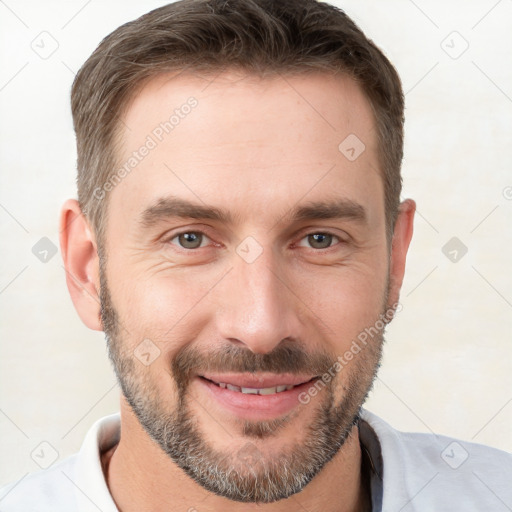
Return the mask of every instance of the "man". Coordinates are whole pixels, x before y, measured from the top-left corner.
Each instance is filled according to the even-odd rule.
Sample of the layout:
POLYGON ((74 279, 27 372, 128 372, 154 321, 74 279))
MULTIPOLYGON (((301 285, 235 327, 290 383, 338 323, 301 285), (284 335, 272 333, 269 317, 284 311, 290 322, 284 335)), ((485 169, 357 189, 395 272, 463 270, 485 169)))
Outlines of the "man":
POLYGON ((61 246, 70 294, 80 316, 88 328, 105 331, 110 356, 122 390, 120 414, 104 418, 91 427, 79 454, 2 490, 0 510, 240 511, 505 510, 512 508, 512 458, 505 452, 440 436, 400 433, 362 407, 379 367, 385 328, 397 309, 416 207, 412 199, 400 202, 404 99, 399 78, 389 61, 340 9, 312 0, 185 0, 160 8, 116 30, 102 42, 78 73, 72 91, 72 107, 78 146, 78 199, 65 202, 61 219, 61 246))

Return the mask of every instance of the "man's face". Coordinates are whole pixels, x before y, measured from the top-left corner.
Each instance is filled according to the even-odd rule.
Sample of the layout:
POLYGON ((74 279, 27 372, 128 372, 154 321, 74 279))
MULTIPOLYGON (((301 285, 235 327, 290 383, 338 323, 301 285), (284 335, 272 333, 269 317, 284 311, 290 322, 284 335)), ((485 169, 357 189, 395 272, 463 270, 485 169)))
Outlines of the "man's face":
POLYGON ((374 326, 388 307, 388 251, 385 232, 384 190, 377 157, 377 139, 370 106, 357 85, 349 78, 318 75, 262 79, 230 73, 206 80, 183 75, 154 78, 137 96, 124 116, 120 162, 131 162, 130 171, 110 193, 104 251, 107 259, 102 269, 102 318, 112 358, 125 395, 143 427, 171 458, 203 487, 234 500, 269 502, 287 497, 301 489, 331 460, 352 430, 379 363, 383 332, 371 338, 349 362, 334 364, 366 328, 374 326), (210 212, 193 213, 185 203, 210 212), (171 127, 165 124, 177 108, 171 127), (319 383, 318 378, 328 373, 331 377, 319 383), (317 381, 317 393, 309 391, 317 381))

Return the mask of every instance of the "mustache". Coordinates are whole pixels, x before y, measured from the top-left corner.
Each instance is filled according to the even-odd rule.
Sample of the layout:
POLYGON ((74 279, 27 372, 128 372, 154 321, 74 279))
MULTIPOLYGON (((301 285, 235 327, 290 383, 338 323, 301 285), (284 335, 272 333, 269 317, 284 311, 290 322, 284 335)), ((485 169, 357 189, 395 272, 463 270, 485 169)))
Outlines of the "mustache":
POLYGON ((225 345, 214 349, 205 353, 192 346, 186 346, 180 350, 171 364, 171 371, 179 387, 185 389, 192 377, 203 372, 223 372, 246 373, 265 372, 276 373, 307 374, 320 375, 326 373, 336 359, 335 355, 317 352, 313 353, 306 352, 295 342, 282 341, 272 352, 264 354, 256 354, 249 349, 234 345, 225 345))

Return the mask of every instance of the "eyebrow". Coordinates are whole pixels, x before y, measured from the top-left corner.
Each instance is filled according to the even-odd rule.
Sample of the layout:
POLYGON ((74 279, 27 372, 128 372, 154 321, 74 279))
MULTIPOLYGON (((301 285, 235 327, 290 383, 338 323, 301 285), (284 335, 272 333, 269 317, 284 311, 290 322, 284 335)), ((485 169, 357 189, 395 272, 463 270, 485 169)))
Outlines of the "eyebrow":
POLYGON ((216 207, 203 205, 172 196, 161 198, 153 205, 144 210, 141 216, 141 224, 145 227, 150 227, 160 222, 169 218, 191 218, 201 220, 205 219, 223 222, 228 224, 232 224, 234 220, 230 213, 216 207))
MULTIPOLYGON (((200 220, 212 220, 231 225, 235 224, 235 217, 229 212, 220 208, 204 205, 173 196, 166 196, 158 199, 155 203, 144 210, 140 217, 140 222, 144 227, 148 228, 168 219, 175 218, 188 218, 200 220)), ((286 220, 293 222, 316 220, 346 219, 362 223, 367 223, 367 211, 362 205, 350 199, 342 198, 328 201, 312 201, 294 208, 282 217, 280 221, 286 220)))

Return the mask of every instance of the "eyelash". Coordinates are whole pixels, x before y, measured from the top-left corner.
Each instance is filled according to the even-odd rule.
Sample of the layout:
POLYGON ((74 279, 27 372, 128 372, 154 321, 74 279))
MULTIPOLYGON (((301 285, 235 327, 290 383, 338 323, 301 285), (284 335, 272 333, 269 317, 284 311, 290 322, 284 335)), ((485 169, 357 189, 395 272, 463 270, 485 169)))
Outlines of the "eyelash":
MULTIPOLYGON (((167 239, 164 243, 170 243, 174 240, 185 234, 198 234, 202 235, 208 239, 211 240, 209 236, 205 232, 198 230, 187 230, 177 233, 173 234, 172 237, 167 239)), ((347 242, 339 236, 329 231, 312 231, 305 234, 299 241, 299 242, 307 238, 308 236, 321 234, 322 235, 330 236, 338 240, 338 243, 342 243, 347 242)), ((196 248, 185 248, 180 246, 176 244, 171 244, 176 246, 180 250, 188 252, 194 251, 205 247, 200 246, 196 248)), ((316 252, 327 251, 338 245, 335 243, 326 248, 320 249, 316 249, 312 247, 308 248, 316 252)))

